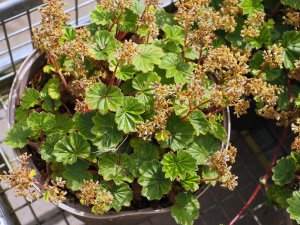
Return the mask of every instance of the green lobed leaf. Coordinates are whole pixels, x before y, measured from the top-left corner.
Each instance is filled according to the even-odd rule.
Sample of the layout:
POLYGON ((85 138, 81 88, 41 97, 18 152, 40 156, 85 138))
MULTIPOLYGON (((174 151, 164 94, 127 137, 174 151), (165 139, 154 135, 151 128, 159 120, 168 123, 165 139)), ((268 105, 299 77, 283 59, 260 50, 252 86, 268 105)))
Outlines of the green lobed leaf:
POLYGON ((267 194, 268 198, 269 198, 276 203, 281 207, 283 208, 287 208, 289 206, 287 200, 289 198, 292 196, 293 191, 284 187, 283 187, 276 185, 269 185, 267 190, 267 194))
POLYGON ((133 138, 130 140, 130 144, 134 151, 134 155, 135 155, 143 161, 150 161, 154 159, 158 159, 159 156, 158 147, 152 144, 151 142, 147 141, 137 138, 133 138))
POLYGON ((74 72, 75 70, 75 61, 71 59, 65 59, 63 63, 63 67, 66 71, 70 72, 74 72))
POLYGON ((18 124, 22 123, 23 124, 27 124, 27 119, 29 115, 28 111, 22 108, 23 107, 18 107, 15 112, 15 117, 18 124))
POLYGON ((194 128, 195 130, 195 135, 198 136, 201 134, 204 135, 208 133, 210 126, 209 128, 209 123, 206 118, 205 114, 200 110, 199 110, 192 112, 188 117, 188 119, 194 128))
POLYGON ((63 178, 67 181, 66 183, 66 187, 71 189, 73 191, 77 191, 81 189, 82 185, 84 180, 91 180, 93 177, 93 175, 89 173, 88 173, 85 171, 89 168, 89 164, 81 160, 78 160, 77 162, 71 165, 65 166, 65 169, 63 173, 62 174, 63 178))
POLYGON ((187 152, 180 150, 182 151, 178 151, 176 155, 172 152, 165 154, 161 162, 162 166, 163 165, 162 169, 165 173, 165 176, 173 181, 174 179, 178 177, 182 179, 184 179, 185 178, 187 173, 192 174, 197 170, 196 160, 187 152))
POLYGON ((64 133, 69 133, 73 128, 73 123, 72 119, 69 115, 65 114, 56 114, 55 117, 55 124, 53 128, 49 131, 47 133, 59 132, 64 133))
POLYGON ((195 173, 192 174, 188 173, 187 173, 185 178, 184 179, 180 179, 180 182, 184 189, 185 187, 185 190, 190 190, 188 191, 194 192, 198 190, 199 189, 200 177, 195 173))
POLYGON ((88 90, 86 92, 86 96, 85 101, 89 108, 92 109, 98 109, 101 114, 105 114, 109 111, 116 111, 118 107, 122 105, 123 98, 123 94, 119 88, 114 86, 110 87, 106 87, 106 85, 100 82, 90 86, 88 90))
POLYGON ((163 9, 157 9, 155 13, 156 19, 156 24, 162 27, 162 26, 167 25, 171 25, 169 26, 175 25, 179 24, 178 23, 175 18, 174 14, 173 13, 169 13, 167 12, 163 9))
POLYGON ((46 141, 41 144, 40 149, 41 158, 47 162, 49 163, 51 162, 55 162, 55 157, 53 154, 53 150, 56 143, 62 138, 62 134, 60 133, 53 133, 49 135, 48 134, 46 141))
POLYGON ((187 115, 188 111, 189 113, 190 107, 190 102, 188 97, 186 96, 179 96, 181 97, 177 97, 174 102, 173 107, 176 115, 179 116, 183 116, 187 115))
POLYGON ((100 151, 103 151, 112 149, 116 147, 121 142, 123 138, 123 134, 122 132, 118 130, 117 124, 115 122, 115 118, 114 114, 109 113, 105 115, 97 114, 97 115, 93 117, 93 121, 94 125, 91 130, 94 135, 96 135, 96 137, 93 142, 93 144, 97 146, 100 151))
POLYGON ((300 166, 300 151, 293 151, 291 154, 290 158, 299 166, 300 166))
POLYGON ((124 182, 124 181, 131 182, 132 182, 133 178, 132 174, 130 172, 130 168, 129 168, 131 163, 130 156, 126 154, 108 153, 110 154, 106 154, 102 155, 98 163, 99 169, 99 174, 103 176, 104 180, 108 181, 112 180, 118 185, 124 182))
POLYGON ((51 74, 51 72, 55 72, 55 68, 53 66, 49 65, 45 65, 43 68, 43 72, 46 74, 51 74))
POLYGON ((45 131, 50 130, 55 126, 56 120, 55 122, 55 117, 54 115, 50 113, 40 112, 41 113, 36 112, 32 112, 29 116, 27 120, 27 123, 30 128, 34 131, 39 131, 43 130, 45 131))
POLYGON ((5 139, 4 144, 6 144, 13 148, 22 148, 27 145, 29 136, 33 135, 32 134, 32 130, 28 127, 18 123, 19 124, 15 124, 7 134, 6 138, 5 139))
POLYGON ((113 208, 118 212, 122 209, 123 206, 127 206, 127 207, 131 205, 131 202, 133 198, 133 194, 131 188, 125 183, 123 183, 119 185, 114 184, 110 185, 106 184, 104 184, 100 187, 108 191, 112 194, 113 198, 112 207, 113 208))
POLYGON ((142 191, 142 195, 146 197, 147 197, 148 200, 160 200, 163 196, 163 195, 168 193, 171 188, 171 180, 168 178, 166 178, 164 172, 162 171, 162 167, 161 163, 157 160, 151 160, 153 161, 144 162, 140 169, 139 168, 141 176, 138 179, 138 183, 143 187, 142 191))
POLYGON ((220 143, 220 141, 210 134, 206 134, 208 135, 202 135, 195 137, 193 142, 188 146, 187 151, 189 153, 196 159, 198 165, 204 165, 206 164, 206 160, 215 152, 219 150, 221 146, 220 143))
POLYGON ((176 197, 176 202, 174 206, 172 206, 171 211, 172 215, 176 222, 177 223, 181 225, 192 225, 194 224, 194 220, 198 218, 199 216, 200 203, 194 195, 188 192, 187 193, 181 192, 176 197))
POLYGON ((59 100, 53 100, 48 94, 47 92, 46 94, 44 93, 42 94, 43 90, 41 93, 41 97, 43 101, 42 105, 42 109, 48 112, 52 112, 56 110, 58 110, 61 105, 61 101, 59 100))
POLYGON ((32 88, 27 88, 24 92, 24 94, 22 98, 21 108, 24 109, 28 109, 35 106, 38 102, 39 96, 39 92, 36 90, 32 88))
POLYGON ((89 157, 91 148, 89 144, 80 134, 76 133, 72 133, 68 136, 64 137, 54 145, 53 155, 57 158, 56 159, 57 162, 61 162, 66 165, 67 164, 71 164, 75 163, 78 159, 79 158, 87 158, 89 157))
POLYGON ((93 39, 93 44, 89 51, 90 56, 95 59, 98 60, 110 60, 114 58, 115 56, 115 51, 116 49, 120 44, 115 38, 113 34, 105 30, 101 30, 96 32, 93 39))
POLYGON ((50 79, 46 85, 47 85, 48 93, 50 97, 54 100, 59 100, 61 96, 60 92, 59 91, 59 87, 60 83, 58 78, 56 77, 54 77, 50 79))
POLYGON ((118 29, 122 32, 134 32, 136 29, 137 24, 138 20, 138 15, 133 12, 132 10, 126 9, 125 10, 125 11, 120 18, 117 25, 118 25, 118 29))
POLYGON ((268 46, 271 42, 271 29, 267 26, 265 25, 260 28, 260 35, 257 37, 253 38, 250 42, 250 44, 258 49, 264 46, 268 46))
POLYGON ((166 128, 170 133, 170 134, 169 138, 163 141, 159 141, 159 142, 163 148, 165 148, 169 147, 173 150, 175 151, 180 150, 185 148, 192 142, 194 135, 194 129, 192 125, 191 125, 189 121, 185 121, 181 120, 181 118, 177 116, 171 116, 168 120, 166 128))
POLYGON ((292 179, 295 171, 296 171, 297 167, 296 163, 291 159, 289 158, 283 158, 277 161, 277 165, 273 168, 273 174, 272 178, 276 185, 284 185, 289 183, 292 179))
POLYGON ((145 112, 145 109, 143 105, 136 99, 132 97, 125 97, 123 101, 122 107, 121 107, 117 110, 115 120, 118 125, 118 129, 123 131, 126 133, 132 132, 136 131, 136 125, 144 121, 140 115, 145 112))
POLYGON ((66 25, 65 30, 63 35, 60 39, 60 42, 71 41, 75 39, 76 37, 76 30, 70 25, 66 25))
POLYGON ((153 88, 151 88, 151 84, 157 81, 160 81, 160 77, 154 72, 149 72, 145 74, 144 73, 140 73, 133 79, 132 83, 132 87, 138 91, 135 96, 139 101, 141 103, 145 105, 152 101, 153 101, 153 96, 152 92, 153 88))
POLYGON ((150 142, 139 138, 132 138, 130 141, 130 146, 133 148, 132 161, 133 162, 131 170, 135 177, 139 177, 140 175, 139 169, 143 164, 146 161, 151 161, 154 159, 158 160, 159 156, 159 154, 158 147, 150 142))
POLYGON ((225 141, 227 138, 227 133, 225 129, 221 123, 215 120, 211 120, 210 122, 209 120, 210 130, 209 132, 215 136, 217 138, 222 141, 225 141))
POLYGON ((154 65, 159 65, 161 62, 161 57, 165 56, 162 50, 162 49, 153 45, 149 45, 141 44, 138 51, 133 57, 132 64, 135 66, 136 70, 141 71, 145 73, 149 72, 154 70, 154 65))
POLYGON ((136 72, 135 67, 132 65, 126 65, 120 64, 116 73, 116 76, 117 78, 125 81, 132 78, 132 77, 136 72))
POLYGON ((166 24, 166 25, 163 26, 162 29, 165 33, 166 38, 174 42, 175 43, 183 45, 184 44, 185 36, 185 31, 182 27, 175 25, 171 26, 166 24))
POLYGON ((244 14, 252 14, 256 13, 256 12, 264 9, 264 7, 262 3, 262 0, 241 0, 241 4, 240 5, 243 10, 244 14))
POLYGON ((300 57, 300 32, 294 31, 288 31, 284 33, 282 39, 282 46, 285 48, 283 56, 284 60, 284 66, 288 69, 294 69, 294 61, 300 57))
POLYGON ((291 219, 296 220, 299 225, 300 223, 300 191, 294 191, 292 197, 288 199, 287 200, 289 207, 287 209, 288 213, 290 213, 290 215, 291 219))
POLYGON ((172 53, 166 53, 164 57, 161 60, 160 68, 165 69, 166 69, 166 77, 169 78, 174 77, 175 81, 175 83, 180 84, 185 84, 187 80, 185 79, 189 76, 192 75, 193 69, 193 67, 189 64, 183 62, 181 57, 180 54, 172 53))
POLYGON ((96 114, 96 112, 92 111, 93 112, 83 113, 76 112, 74 116, 73 115, 74 128, 78 130, 78 131, 83 137, 87 139, 91 139, 95 138, 95 136, 92 132, 91 130, 94 125, 93 121, 92 120, 93 118, 96 114))
POLYGON ((107 25, 111 22, 113 18, 113 13, 111 12, 106 11, 108 10, 103 9, 103 7, 99 5, 97 5, 95 9, 91 11, 90 16, 90 21, 98 25, 107 25))
POLYGON ((145 7, 145 3, 138 0, 131 0, 132 4, 131 2, 130 10, 137 15, 142 15, 144 11, 146 6, 145 7))
POLYGON ((281 3, 284 5, 289 6, 296 9, 300 10, 300 1, 298 0, 281 0, 281 3))
POLYGON ((232 46, 240 48, 244 49, 245 45, 243 38, 241 36, 241 31, 243 27, 245 19, 244 17, 240 16, 238 16, 236 20, 237 24, 234 32, 228 33, 225 35, 225 39, 232 44, 232 46))
MULTIPOLYGON (((208 166, 203 166, 202 169, 202 175, 201 173, 202 178, 207 179, 214 179, 218 177, 219 176, 216 170, 208 166)), ((217 182, 215 181, 208 181, 204 183, 211 183, 213 187, 214 186, 215 186, 217 182)))

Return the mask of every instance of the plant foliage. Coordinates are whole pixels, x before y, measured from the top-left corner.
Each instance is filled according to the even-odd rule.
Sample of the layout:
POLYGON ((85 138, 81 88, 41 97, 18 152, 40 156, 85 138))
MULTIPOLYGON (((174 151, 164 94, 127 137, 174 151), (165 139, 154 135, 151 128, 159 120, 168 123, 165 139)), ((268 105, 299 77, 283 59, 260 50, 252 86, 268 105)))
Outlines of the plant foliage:
MULTIPOLYGON (((136 210, 153 205, 172 206, 172 215, 178 224, 191 225, 198 216, 200 205, 194 194, 202 185, 219 183, 232 191, 237 185, 237 177, 231 173, 231 164, 235 161, 236 149, 228 142, 226 128, 226 108, 230 107, 239 118, 253 105, 260 116, 276 120, 278 124, 292 127, 296 134, 300 133, 299 109, 300 95, 299 81, 300 61, 300 21, 298 1, 283 0, 276 6, 272 1, 252 0, 193 0, 177 1, 175 14, 160 8, 156 1, 120 0, 101 0, 90 14, 91 24, 77 29, 68 24, 68 14, 64 13, 62 0, 52 0, 42 11, 42 26, 33 30, 34 46, 44 53, 47 59, 41 70, 33 76, 18 103, 16 111, 16 125, 8 132, 5 143, 14 148, 28 148, 40 170, 53 179, 45 189, 44 198, 56 202, 63 201, 66 195, 76 197, 82 205, 91 206, 91 212, 102 215, 110 210, 136 210)), ((273 170, 275 186, 271 186, 269 193, 273 201, 288 209, 292 218, 299 222, 299 190, 289 188, 299 186, 299 154, 299 136, 293 146, 294 153, 278 161, 273 170)), ((29 181, 25 184, 29 187, 35 185, 34 170, 24 169, 27 163, 23 162, 23 175, 29 181)), ((18 173, 4 176, 12 183, 18 173)))

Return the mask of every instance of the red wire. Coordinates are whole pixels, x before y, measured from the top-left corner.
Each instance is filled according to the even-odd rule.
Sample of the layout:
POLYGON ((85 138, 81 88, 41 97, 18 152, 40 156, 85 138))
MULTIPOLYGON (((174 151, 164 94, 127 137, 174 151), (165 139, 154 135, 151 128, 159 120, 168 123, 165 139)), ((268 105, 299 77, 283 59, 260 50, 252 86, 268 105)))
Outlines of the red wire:
POLYGON ((230 225, 234 225, 235 223, 240 217, 244 212, 250 205, 253 201, 259 192, 262 187, 263 187, 263 183, 267 183, 267 181, 269 177, 273 167, 275 165, 278 155, 279 151, 281 147, 284 143, 288 129, 288 127, 286 127, 283 132, 281 136, 280 140, 274 153, 273 156, 272 160, 264 176, 262 182, 259 183, 249 199, 246 203, 241 209, 238 213, 232 220, 229 224, 230 225))

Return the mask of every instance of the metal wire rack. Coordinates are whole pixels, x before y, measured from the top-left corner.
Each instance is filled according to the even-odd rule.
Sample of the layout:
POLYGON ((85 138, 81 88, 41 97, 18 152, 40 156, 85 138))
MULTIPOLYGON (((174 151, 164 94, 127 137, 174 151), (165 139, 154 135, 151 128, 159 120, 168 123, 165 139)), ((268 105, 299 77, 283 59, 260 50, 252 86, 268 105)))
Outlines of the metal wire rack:
MULTIPOLYGON (((17 71, 19 65, 33 49, 31 38, 32 34, 32 29, 40 24, 39 16, 37 12, 38 8, 42 5, 40 0, 10 0, 0 4, 0 76, 0 90, 4 88, 10 84, 17 71)), ((79 25, 87 22, 89 17, 88 13, 89 9, 95 5, 95 0, 66 0, 67 4, 69 7, 65 10, 71 14, 72 24, 79 25)))
MULTIPOLYGON (((214 188, 209 190, 207 194, 202 196, 200 200, 202 206, 201 212, 201 219, 196 221, 195 225, 217 225, 221 223, 227 223, 245 202, 257 184, 260 176, 262 176, 271 156, 272 151, 275 147, 278 141, 276 130, 271 126, 266 125, 263 129, 260 129, 253 132, 234 132, 233 142, 239 149, 238 161, 233 169, 239 177, 239 186, 235 192, 227 192, 220 188, 214 188)), ((37 9, 41 4, 41 0, 8 0, 6 5, 3 6, 0 0, 0 129, 0 171, 9 170, 16 161, 12 150, 2 144, 6 130, 6 104, 7 100, 6 96, 13 78, 16 75, 19 65, 24 59, 33 49, 31 38, 31 29, 39 25, 39 18, 37 13, 37 9)), ((31 203, 22 198, 15 198, 12 189, 8 188, 5 184, 1 184, 1 188, 0 194, 15 224, 29 225, 38 224, 51 224, 58 225, 63 224, 82 225, 85 224, 71 216, 53 205, 37 200, 31 203)), ((280 210, 274 207, 266 207, 264 193, 262 192, 257 198, 252 206, 248 209, 246 214, 239 220, 237 224, 246 225, 286 225, 287 221, 280 210)), ((86 12, 95 5, 95 0, 65 0, 71 6, 65 10, 71 14, 72 24, 79 25, 85 23, 89 20, 86 12)), ((170 216, 157 216, 139 225, 156 225, 161 224, 176 225, 170 216)))

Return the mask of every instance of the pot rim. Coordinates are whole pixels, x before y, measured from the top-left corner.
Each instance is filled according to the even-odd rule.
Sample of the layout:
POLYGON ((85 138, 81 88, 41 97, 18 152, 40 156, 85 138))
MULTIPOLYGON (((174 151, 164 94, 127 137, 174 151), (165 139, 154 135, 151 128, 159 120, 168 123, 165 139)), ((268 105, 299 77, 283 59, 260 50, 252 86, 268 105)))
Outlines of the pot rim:
MULTIPOLYGON (((149 207, 144 209, 133 210, 129 211, 122 211, 118 212, 114 211, 109 212, 103 215, 96 215, 83 210, 91 207, 85 207, 78 203, 71 203, 68 199, 63 203, 56 204, 62 209, 75 215, 91 219, 113 219, 122 217, 126 217, 140 215, 146 215, 167 213, 171 211, 171 206, 166 208, 154 209, 149 207), (78 205, 80 205, 80 209, 76 209, 78 205)), ((8 109, 8 127, 11 128, 15 122, 15 118, 16 102, 22 95, 24 90, 22 91, 19 90, 21 84, 25 88, 27 85, 28 78, 30 69, 33 63, 40 58, 43 54, 39 50, 35 50, 33 53, 28 56, 22 64, 15 78, 12 85, 9 96, 8 109), (26 84, 23 83, 26 81, 26 84)), ((231 124, 229 106, 223 112, 224 117, 223 124, 227 133, 227 138, 226 142, 222 142, 222 148, 228 148, 230 138, 231 134, 231 124)), ((211 185, 203 185, 200 189, 196 195, 198 198, 204 194, 208 190, 211 185)), ((34 184, 34 188, 40 193, 43 192, 34 184)), ((20 155, 17 151, 13 151, 16 156, 20 155)), ((10 164, 8 169, 12 169, 10 164)), ((35 167, 33 163, 32 162, 32 166, 35 167)))

